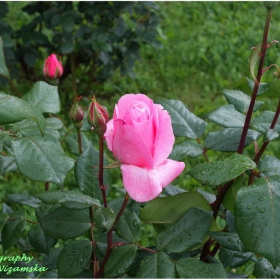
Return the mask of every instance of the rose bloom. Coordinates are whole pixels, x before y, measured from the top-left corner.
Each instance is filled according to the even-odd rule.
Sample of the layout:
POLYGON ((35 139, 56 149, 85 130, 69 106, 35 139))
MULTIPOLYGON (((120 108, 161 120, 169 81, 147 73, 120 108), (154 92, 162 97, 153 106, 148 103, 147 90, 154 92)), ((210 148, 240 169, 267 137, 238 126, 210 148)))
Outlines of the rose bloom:
POLYGON ((51 54, 45 61, 43 71, 45 77, 49 79, 56 79, 60 78, 63 73, 63 67, 61 63, 57 58, 55 54, 51 54))
POLYGON ((107 142, 108 148, 112 151, 114 156, 121 164, 121 168, 124 186, 129 195, 135 200, 141 202, 145 202, 153 199, 159 195, 165 187, 179 175, 183 170, 186 165, 182 162, 178 162, 173 160, 167 159, 172 150, 175 138, 173 132, 171 124, 171 119, 167 111, 160 105, 156 104, 144 94, 126 94, 120 98, 119 102, 115 106, 113 118, 107 124, 107 129, 104 136, 107 142))

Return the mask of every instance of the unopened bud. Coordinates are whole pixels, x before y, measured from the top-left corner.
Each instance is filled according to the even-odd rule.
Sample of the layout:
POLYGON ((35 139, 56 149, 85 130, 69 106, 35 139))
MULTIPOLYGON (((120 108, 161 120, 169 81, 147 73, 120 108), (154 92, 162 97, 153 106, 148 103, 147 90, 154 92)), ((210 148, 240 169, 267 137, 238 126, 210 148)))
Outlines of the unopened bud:
POLYGON ((73 123, 74 127, 78 129, 82 127, 83 125, 84 112, 82 108, 78 105, 78 103, 81 98, 81 96, 76 98, 75 99, 73 103, 73 104, 69 113, 69 117, 73 123))
POLYGON ((56 79, 60 78, 63 73, 63 67, 61 61, 58 60, 55 54, 51 54, 45 61, 43 71, 44 76, 48 79, 56 79))
POLYGON ((89 124, 94 127, 94 129, 99 136, 104 135, 104 134, 106 131, 106 123, 107 123, 109 119, 109 115, 105 107, 101 106, 96 100, 94 96, 93 95, 92 101, 88 108, 88 116, 87 114, 89 124))

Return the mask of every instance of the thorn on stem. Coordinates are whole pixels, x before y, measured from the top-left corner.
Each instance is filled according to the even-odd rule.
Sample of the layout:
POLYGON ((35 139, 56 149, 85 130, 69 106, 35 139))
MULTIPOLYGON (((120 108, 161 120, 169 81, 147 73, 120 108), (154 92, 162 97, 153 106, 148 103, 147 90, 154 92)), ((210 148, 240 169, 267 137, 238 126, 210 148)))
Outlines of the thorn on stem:
POLYGON ((271 45, 276 44, 280 44, 278 40, 274 40, 272 41, 271 42, 271 43, 267 45, 267 50, 271 45))

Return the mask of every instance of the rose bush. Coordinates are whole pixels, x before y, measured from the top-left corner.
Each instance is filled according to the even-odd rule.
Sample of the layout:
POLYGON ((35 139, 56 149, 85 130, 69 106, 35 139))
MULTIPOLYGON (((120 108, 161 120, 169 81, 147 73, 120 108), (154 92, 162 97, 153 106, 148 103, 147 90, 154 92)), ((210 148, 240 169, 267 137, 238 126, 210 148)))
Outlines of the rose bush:
POLYGON ((108 147, 113 153, 114 157, 120 161, 124 187, 132 198, 137 201, 142 202, 148 201, 153 199, 161 193, 163 187, 165 187, 181 173, 186 165, 182 162, 166 159, 171 152, 175 140, 171 124, 171 119, 167 111, 160 105, 156 104, 144 94, 125 94, 119 101, 114 110, 113 118, 107 124, 107 130, 104 136, 107 142, 108 147))
POLYGON ((44 76, 48 79, 57 79, 61 77, 63 73, 63 68, 62 64, 57 58, 55 54, 51 54, 45 61, 43 70, 44 76))

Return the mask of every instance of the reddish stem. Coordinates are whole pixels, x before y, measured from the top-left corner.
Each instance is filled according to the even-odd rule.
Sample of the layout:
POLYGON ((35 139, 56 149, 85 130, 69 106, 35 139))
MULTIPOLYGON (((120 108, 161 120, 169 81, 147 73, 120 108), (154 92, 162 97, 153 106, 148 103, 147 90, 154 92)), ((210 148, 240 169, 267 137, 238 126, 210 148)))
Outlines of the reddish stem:
POLYGON ((79 154, 82 154, 82 140, 81 131, 82 130, 78 129, 77 130, 78 144, 79 154))
POLYGON ((106 190, 106 189, 103 182, 103 172, 104 168, 103 165, 104 147, 104 140, 103 136, 99 136, 99 171, 98 175, 100 190, 101 190, 103 199, 104 207, 107 207, 106 190))
POLYGON ((255 103, 258 91, 261 78, 263 71, 264 60, 265 58, 267 47, 267 40, 270 23, 273 9, 269 10, 268 8, 267 12, 265 25, 261 49, 261 53, 259 65, 258 69, 257 78, 256 78, 252 95, 251 100, 248 111, 246 115, 245 123, 243 129, 238 149, 238 153, 241 154, 243 153, 244 146, 250 123, 252 116, 253 110, 255 103))
MULTIPOLYGON (((207 149, 203 149, 203 153, 205 158, 208 163, 209 161, 209 159, 207 153, 207 149)), ((198 138, 196 139, 199 144, 201 144, 200 139, 198 138)))
POLYGON ((95 278, 100 278, 103 273, 105 265, 110 256, 112 249, 113 242, 112 241, 112 235, 113 229, 115 225, 118 221, 123 213, 125 209, 129 199, 129 195, 126 193, 121 209, 120 209, 118 214, 112 227, 108 232, 107 235, 107 248, 104 259, 98 272, 96 273, 95 278))

